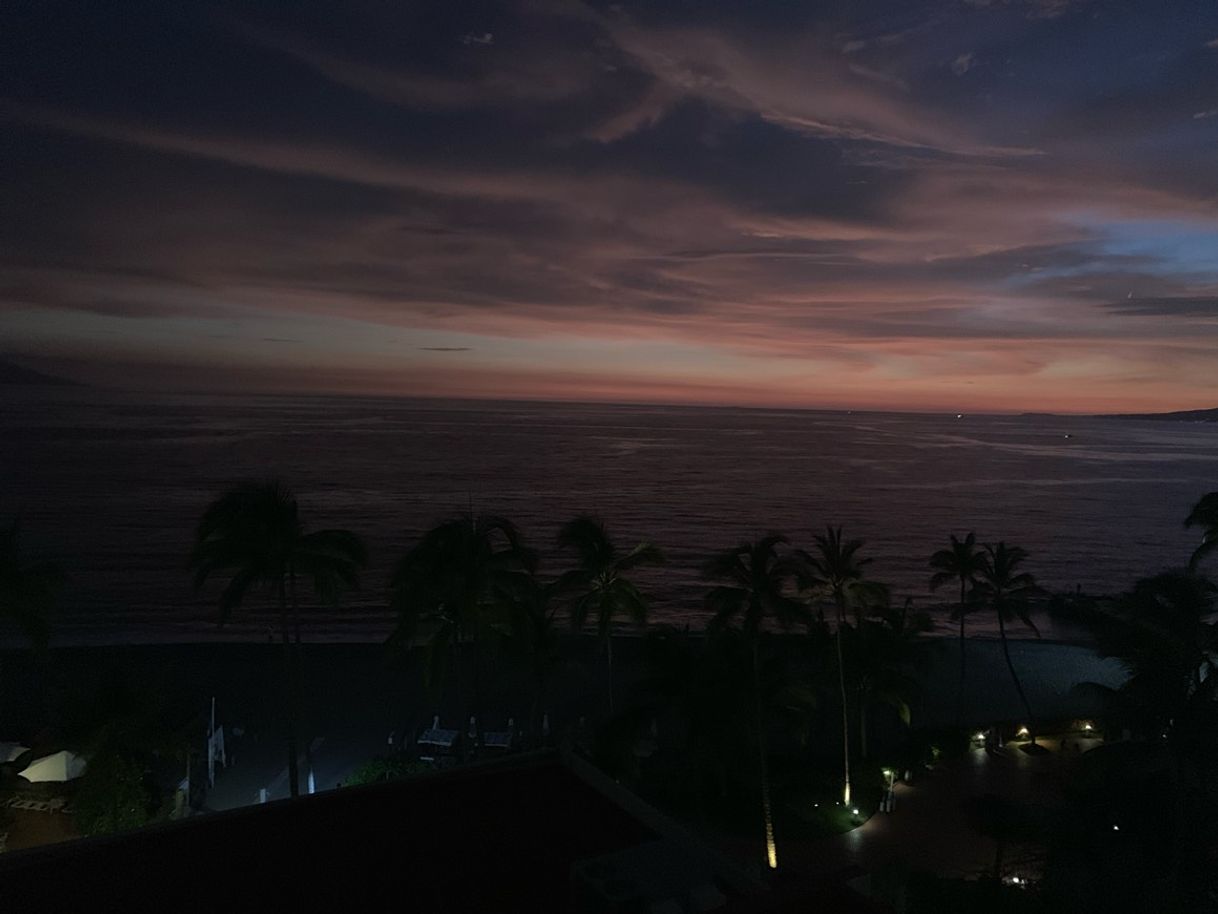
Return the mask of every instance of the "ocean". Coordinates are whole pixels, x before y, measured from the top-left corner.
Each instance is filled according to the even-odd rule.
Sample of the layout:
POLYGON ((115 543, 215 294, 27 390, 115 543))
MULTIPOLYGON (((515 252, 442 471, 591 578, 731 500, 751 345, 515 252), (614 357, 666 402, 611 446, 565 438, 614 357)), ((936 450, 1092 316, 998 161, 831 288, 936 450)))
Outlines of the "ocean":
MULTIPOLYGON (((195 524, 209 501, 238 480, 278 476, 295 489, 310 528, 345 527, 365 536, 373 556, 361 589, 337 612, 310 612, 307 632, 313 640, 376 641, 390 629, 384 588, 394 562, 428 525, 469 508, 510 517, 543 555, 544 572, 563 570, 554 535, 563 521, 583 512, 599 514, 622 545, 651 539, 669 555, 666 567, 640 573, 639 582, 651 598, 656 623, 703 625, 701 561, 714 551, 769 532, 782 532, 800 547, 831 523, 866 541, 872 575, 925 607, 953 596, 929 594, 927 558, 955 532, 1022 545, 1031 554, 1026 567, 1048 588, 1095 593, 1118 592, 1149 573, 1185 563, 1198 537, 1181 523, 1196 498, 1218 487, 1218 425, 1076 417, 877 413, 552 403, 423 401, 409 399, 131 394, 80 388, 39 389, 11 386, 0 391, 0 517, 20 516, 25 541, 33 551, 58 558, 71 576, 55 618, 59 643, 264 640, 273 617, 255 602, 221 631, 215 625, 216 588, 193 591, 187 564, 195 524)), ((969 625, 980 635, 995 629, 980 617, 969 625)))

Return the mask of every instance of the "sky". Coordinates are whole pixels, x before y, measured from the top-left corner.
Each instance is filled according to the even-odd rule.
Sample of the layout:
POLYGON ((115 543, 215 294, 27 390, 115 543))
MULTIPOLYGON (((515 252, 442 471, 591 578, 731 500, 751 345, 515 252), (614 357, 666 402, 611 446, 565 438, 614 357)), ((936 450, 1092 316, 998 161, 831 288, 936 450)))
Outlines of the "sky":
POLYGON ((1106 412, 1218 407, 1218 3, 1063 0, 560 2, 80 2, 11 0, 0 11, 0 359, 93 383, 144 389, 343 393, 926 410, 1106 412))

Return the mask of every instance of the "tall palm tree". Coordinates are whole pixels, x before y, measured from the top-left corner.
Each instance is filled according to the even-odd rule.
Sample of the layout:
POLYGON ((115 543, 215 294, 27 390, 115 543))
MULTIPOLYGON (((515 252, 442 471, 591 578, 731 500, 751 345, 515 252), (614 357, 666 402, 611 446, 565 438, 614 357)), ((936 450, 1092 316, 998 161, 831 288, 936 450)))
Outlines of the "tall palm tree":
POLYGON ((549 684, 562 661, 556 617, 559 606, 556 596, 557 586, 555 582, 542 581, 530 573, 520 587, 515 589, 508 626, 511 646, 528 671, 533 687, 529 718, 529 739, 534 748, 541 745, 540 722, 541 706, 549 684))
POLYGON ((300 606, 296 587, 299 577, 311 583, 316 596, 328 602, 336 601, 343 590, 358 588, 357 571, 366 563, 367 553, 362 541, 350 531, 334 529, 306 532, 294 493, 280 481, 274 480, 241 484, 210 503, 198 526, 191 560, 196 588, 218 572, 231 575, 218 600, 221 625, 253 590, 264 589, 277 605, 284 653, 289 785, 291 796, 299 795, 297 736, 299 709, 300 606), (296 631, 296 648, 292 648, 291 629, 296 631))
POLYGON ((52 563, 30 561, 21 548, 19 523, 15 521, 0 529, 0 619, 14 623, 37 651, 46 648, 49 635, 49 617, 57 590, 65 579, 60 567, 52 563))
POLYGON ((536 567, 536 556, 523 545, 514 523, 500 516, 476 514, 471 511, 433 527, 401 558, 390 580, 392 606, 397 610, 398 622, 390 641, 401 646, 410 646, 423 628, 427 646, 424 676, 429 687, 438 688, 450 664, 456 669, 457 707, 463 721, 470 715, 470 701, 463 686, 462 675, 464 645, 472 647, 473 709, 476 713, 480 697, 480 643, 497 632, 520 588, 526 585, 526 575, 536 567))
POLYGON ((1195 571, 1200 561, 1218 548, 1218 492, 1211 492, 1202 497, 1193 508, 1184 522, 1186 528, 1198 525, 1203 527, 1202 540, 1189 559, 1189 571, 1195 571))
POLYGON ((965 618, 967 613, 966 605, 967 595, 983 568, 984 554, 976 545, 976 536, 971 530, 962 541, 954 534, 950 534, 950 547, 935 552, 928 561, 934 572, 929 585, 932 592, 948 582, 959 582, 959 603, 957 611, 959 626, 959 657, 960 665, 957 708, 957 726, 962 723, 964 703, 966 672, 965 618))
POLYGON ((706 597, 706 607, 713 614, 707 629, 712 634, 720 632, 738 620, 750 652, 754 703, 754 724, 756 732, 763 816, 768 866, 778 868, 768 776, 759 655, 759 643, 764 624, 770 620, 785 628, 809 619, 804 603, 786 594, 787 583, 795 570, 789 560, 779 555, 777 548, 788 541, 781 535, 769 535, 755 542, 745 543, 714 556, 705 564, 703 572, 706 579, 723 582, 711 588, 706 597))
POLYGON ((572 626, 577 631, 582 629, 591 614, 595 617, 597 632, 605 647, 607 660, 609 710, 612 715, 614 708, 612 633, 613 622, 621 614, 639 626, 645 624, 648 610, 646 598, 625 575, 639 566, 660 564, 665 560, 662 552, 650 542, 640 542, 627 552, 621 552, 610 538, 602 522, 594 517, 584 515, 571 520, 562 527, 558 535, 558 545, 576 551, 577 566, 563 574, 558 581, 560 589, 572 595, 570 618, 572 626))
POLYGON ((1005 623, 1017 619, 1039 636, 1039 631, 1029 616, 1029 598, 1041 592, 1032 575, 1018 570, 1028 554, 1024 549, 1000 542, 996 545, 985 544, 983 565, 974 589, 977 601, 993 610, 999 622, 1000 637, 1006 663, 1016 689, 1026 712, 1031 740, 1035 746, 1035 730, 1031 708, 1011 658, 1005 623))
POLYGON ((849 625, 847 614, 852 609, 857 625, 861 626, 863 616, 869 611, 887 605, 888 590, 885 585, 864 579, 864 569, 873 559, 859 557, 858 552, 865 544, 861 539, 845 540, 841 528, 829 526, 824 535, 814 536, 814 553, 798 550, 795 555, 800 565, 800 583, 813 597, 831 600, 836 610, 836 646, 840 695, 842 704, 843 744, 843 804, 849 807, 851 800, 849 704, 843 642, 849 625))
POLYGON ((864 619, 854 634, 858 649, 853 655, 857 670, 856 678, 859 697, 859 737, 860 759, 868 759, 868 718, 870 707, 878 702, 892 708, 907 727, 911 721, 911 704, 921 689, 912 671, 916 655, 917 639, 934 626, 926 613, 910 611, 910 599, 902 610, 887 610, 877 619, 864 619))

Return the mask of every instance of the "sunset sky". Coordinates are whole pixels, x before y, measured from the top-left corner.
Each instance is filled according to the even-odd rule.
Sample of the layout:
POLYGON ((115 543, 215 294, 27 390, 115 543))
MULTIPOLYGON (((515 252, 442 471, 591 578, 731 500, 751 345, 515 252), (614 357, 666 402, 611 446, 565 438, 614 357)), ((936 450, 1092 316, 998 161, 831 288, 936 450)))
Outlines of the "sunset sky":
POLYGON ((906 409, 1124 411, 1218 406, 1218 3, 1061 0, 596 3, 550 2, 59 3, 6 2, 0 17, 0 359, 86 381, 139 388, 374 393, 906 409))

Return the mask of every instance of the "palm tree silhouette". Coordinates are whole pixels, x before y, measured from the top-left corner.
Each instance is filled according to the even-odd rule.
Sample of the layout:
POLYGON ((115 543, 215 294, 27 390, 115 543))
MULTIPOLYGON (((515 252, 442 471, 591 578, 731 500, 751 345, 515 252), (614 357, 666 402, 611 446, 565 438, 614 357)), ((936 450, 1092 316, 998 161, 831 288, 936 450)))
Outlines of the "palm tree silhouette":
POLYGON ((999 542, 996 546, 987 543, 984 547, 983 566, 976 583, 974 593, 978 602, 988 606, 994 611, 999 623, 1001 642, 1007 666, 1028 718, 1028 726, 1032 744, 1036 744, 1032 710, 1011 659, 1006 631, 1006 622, 1017 618, 1039 637, 1039 631, 1030 618, 1028 602, 1031 597, 1041 592, 1032 575, 1017 569, 1029 554, 1020 547, 999 542))
POLYGON ((745 543, 712 557, 704 566, 703 573, 707 579, 726 582, 711 588, 706 597, 706 606, 713 614, 707 630, 713 635, 729 627, 738 619, 750 652, 754 705, 754 723, 757 741, 762 803, 768 866, 777 868, 777 859, 767 766, 765 733, 763 719, 759 643, 764 624, 770 619, 785 629, 793 624, 808 621, 807 608, 802 602, 786 594, 786 582, 796 571, 790 561, 778 554, 777 547, 788 542, 784 536, 772 534, 754 542, 745 543))
POLYGON ((959 654, 960 666, 956 722, 958 727, 962 722, 964 703, 966 672, 965 618, 967 613, 967 595, 983 568, 984 553, 976 547, 976 538, 974 532, 969 532, 964 540, 959 540, 954 533, 950 535, 950 548, 939 550, 931 556, 929 564, 935 571, 930 580, 930 587, 932 591, 949 582, 959 582, 959 603, 957 611, 959 623, 959 654))
POLYGON ((1212 552, 1218 549, 1218 492, 1212 492, 1203 496, 1192 509, 1184 523, 1186 528, 1198 525, 1203 527, 1202 540, 1189 559, 1189 571, 1195 571, 1199 563, 1212 552))
POLYGON ((610 538, 602 522, 585 514, 570 521, 559 530, 558 541, 560 546, 574 550, 577 556, 577 566, 560 576, 559 589, 572 595, 570 615, 572 627, 577 631, 582 629, 590 614, 595 617, 597 632, 605 647, 607 660, 609 710, 612 715, 614 708, 612 626, 615 618, 622 614, 638 625, 645 625, 648 610, 646 598, 625 575, 639 566, 661 564, 665 560, 662 552, 650 542, 640 542, 628 552, 622 554, 610 538))
POLYGON ((516 655, 528 670, 533 687, 529 718, 529 741, 535 748, 541 745, 540 721, 541 707, 550 681, 562 662, 562 655, 557 625, 555 619, 558 610, 557 583, 541 581, 533 574, 529 574, 520 587, 516 589, 511 602, 510 624, 510 643, 516 655))
POLYGON ((893 708, 906 726, 911 724, 911 704, 921 689, 912 673, 917 639, 933 627, 929 616, 922 612, 910 612, 911 600, 899 611, 891 609, 884 611, 878 619, 864 619, 854 634, 858 649, 854 651, 859 695, 859 735, 860 759, 868 759, 868 711, 873 704, 881 703, 893 708))
MULTIPOLYGON (((483 639, 494 636, 507 622, 508 609, 526 582, 524 577, 536 567, 536 556, 522 544, 519 532, 512 522, 500 516, 475 514, 471 511, 433 527, 401 558, 390 580, 392 604, 399 618, 390 642, 400 647, 409 647, 423 628, 427 629, 424 677, 429 688, 439 687, 450 665, 455 669, 457 701, 461 722, 469 718, 471 711, 462 676, 464 644, 472 647, 473 711, 476 717, 481 695, 479 646, 483 639)), ((476 722, 475 740, 480 738, 481 722, 476 722)))
POLYGON ((345 530, 329 529, 306 533, 296 499, 290 489, 277 480, 241 484, 218 498, 207 508, 197 528, 192 560, 195 587, 202 587, 208 578, 220 572, 232 574, 219 599, 220 623, 226 622, 234 608, 241 606, 252 589, 264 588, 277 603, 284 656, 286 697, 289 788, 292 798, 299 795, 297 736, 300 694, 300 622, 297 578, 309 580, 318 598, 334 603, 343 590, 358 588, 357 572, 366 562, 366 549, 357 535, 345 530), (293 651, 291 629, 296 634, 293 651))
POLYGON ((851 802, 849 707, 843 642, 848 627, 847 610, 853 610, 857 626, 861 626, 862 618, 867 611, 887 604, 888 590, 885 585, 864 579, 864 567, 873 561, 869 558, 859 558, 857 554, 864 544, 862 540, 844 540, 841 528, 829 526, 825 534, 814 536, 815 554, 799 550, 795 554, 799 563, 801 586, 816 596, 831 599, 836 611, 836 646, 840 695, 842 703, 843 745, 843 804, 849 806, 851 802))
POLYGON ((1158 895, 1157 909, 1202 910, 1212 886, 1214 868, 1207 854, 1212 834, 1214 760, 1218 755, 1218 624, 1214 620, 1218 605, 1218 588, 1203 576, 1171 570, 1137 582, 1131 593, 1114 600, 1090 600, 1073 607, 1095 635, 1098 654, 1118 659, 1129 676, 1117 690, 1091 684, 1107 697, 1109 712, 1144 740, 1141 747, 1157 756, 1161 751, 1166 764, 1162 775, 1156 776, 1156 819, 1167 827, 1157 842, 1164 848, 1160 859, 1150 855, 1145 878, 1172 887, 1171 896, 1158 895), (1176 903, 1163 907, 1168 896, 1176 903))
POLYGON ((49 636, 49 617, 57 591, 64 581, 64 576, 59 566, 49 562, 33 562, 25 555, 21 547, 19 522, 15 521, 0 529, 0 620, 7 620, 15 624, 37 651, 45 649, 49 636))

